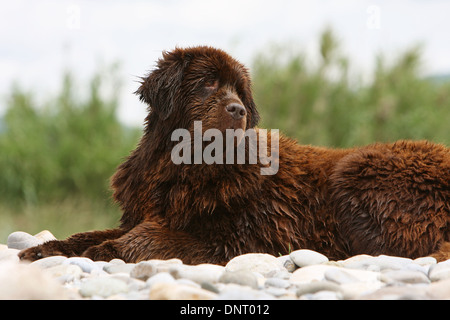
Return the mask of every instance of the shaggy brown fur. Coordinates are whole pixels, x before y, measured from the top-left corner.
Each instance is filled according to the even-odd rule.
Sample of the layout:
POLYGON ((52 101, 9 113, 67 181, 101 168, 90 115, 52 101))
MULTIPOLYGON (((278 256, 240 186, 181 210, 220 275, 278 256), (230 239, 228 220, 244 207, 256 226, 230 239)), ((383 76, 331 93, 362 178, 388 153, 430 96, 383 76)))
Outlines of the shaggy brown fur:
POLYGON ((244 66, 222 51, 208 47, 197 47, 164 53, 156 68, 143 82, 137 93, 150 107, 143 136, 138 146, 112 177, 114 197, 124 211, 119 229, 76 234, 63 241, 52 241, 20 252, 21 259, 33 260, 52 255, 83 256, 98 260, 122 259, 129 262, 151 259, 181 258, 187 264, 210 263, 225 263, 238 254, 260 252, 276 255, 288 253, 289 249, 309 248, 320 252, 332 259, 341 259, 357 254, 386 254, 414 258, 433 254, 440 260, 450 257, 450 150, 444 146, 422 141, 401 141, 389 144, 376 144, 361 148, 341 150, 299 145, 293 140, 280 135, 279 144, 279 171, 274 175, 260 175, 261 164, 174 164, 169 156, 176 142, 170 140, 173 129, 186 128, 192 132, 194 120, 202 120, 203 129, 254 128, 259 118, 251 93, 249 75, 244 66))

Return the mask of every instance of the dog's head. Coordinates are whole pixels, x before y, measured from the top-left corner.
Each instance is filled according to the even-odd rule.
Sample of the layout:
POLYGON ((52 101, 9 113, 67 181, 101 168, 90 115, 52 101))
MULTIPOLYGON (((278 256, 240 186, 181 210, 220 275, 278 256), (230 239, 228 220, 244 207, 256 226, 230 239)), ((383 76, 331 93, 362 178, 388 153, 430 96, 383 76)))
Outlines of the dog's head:
POLYGON ((143 79, 137 93, 142 101, 149 105, 149 112, 153 117, 157 115, 159 123, 166 122, 179 128, 192 129, 194 121, 201 121, 204 129, 216 128, 223 132, 227 129, 241 129, 245 130, 256 126, 259 120, 259 115, 252 97, 250 78, 247 69, 240 63, 221 50, 209 47, 202 46, 184 49, 178 48, 171 52, 164 52, 162 58, 158 60, 156 69, 143 79))

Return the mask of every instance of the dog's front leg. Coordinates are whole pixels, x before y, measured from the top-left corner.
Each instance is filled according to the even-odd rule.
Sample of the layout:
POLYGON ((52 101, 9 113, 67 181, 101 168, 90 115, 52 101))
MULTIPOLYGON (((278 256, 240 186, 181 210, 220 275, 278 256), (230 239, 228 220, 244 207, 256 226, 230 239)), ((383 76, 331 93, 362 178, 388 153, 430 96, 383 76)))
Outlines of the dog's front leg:
POLYGON ((226 258, 216 254, 215 247, 209 243, 204 242, 192 235, 183 231, 171 230, 154 221, 145 221, 140 224, 119 238, 106 241, 96 246, 88 248, 82 255, 93 260, 99 260, 108 261, 114 258, 120 258, 127 262, 135 263, 139 261, 154 259, 164 259, 179 258, 186 264, 213 263, 221 264, 226 262, 226 258))
POLYGON ((79 256, 90 247, 95 246, 108 240, 117 238, 123 235, 126 231, 122 229, 111 229, 107 230, 87 232, 75 234, 64 240, 54 240, 46 242, 40 245, 19 251, 19 258, 22 260, 34 261, 45 257, 59 255, 71 257, 72 256, 79 256))

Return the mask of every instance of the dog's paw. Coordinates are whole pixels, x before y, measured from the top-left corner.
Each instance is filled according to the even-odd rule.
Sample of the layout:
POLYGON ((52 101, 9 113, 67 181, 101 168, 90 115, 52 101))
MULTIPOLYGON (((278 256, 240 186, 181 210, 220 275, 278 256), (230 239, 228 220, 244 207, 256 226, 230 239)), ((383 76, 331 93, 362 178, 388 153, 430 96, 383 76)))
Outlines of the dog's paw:
POLYGON ((60 246, 60 242, 55 240, 56 241, 50 241, 40 245, 22 250, 18 254, 20 260, 33 261, 43 258, 51 256, 60 255, 64 255, 63 253, 59 248, 60 246))
POLYGON ((83 252, 82 256, 85 257, 89 258, 94 261, 107 261, 107 262, 115 258, 120 258, 120 257, 114 246, 111 241, 107 241, 99 245, 88 248, 87 250, 83 252))

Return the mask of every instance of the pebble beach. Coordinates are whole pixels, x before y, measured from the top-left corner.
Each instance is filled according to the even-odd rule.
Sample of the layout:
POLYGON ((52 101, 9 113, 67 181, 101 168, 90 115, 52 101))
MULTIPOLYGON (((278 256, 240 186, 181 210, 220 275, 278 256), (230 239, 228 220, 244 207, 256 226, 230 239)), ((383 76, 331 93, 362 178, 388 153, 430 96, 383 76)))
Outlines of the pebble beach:
POLYGON ((325 256, 317 252, 309 250, 296 250, 285 256, 273 256, 268 254, 250 253, 235 257, 224 266, 211 264, 187 265, 178 259, 144 261, 137 263, 126 263, 118 258, 108 261, 95 261, 82 257, 70 257, 56 256, 44 258, 31 263, 19 261, 17 254, 21 250, 56 238, 47 230, 34 235, 18 231, 9 235, 6 244, 0 244, 0 299, 117 300, 320 300, 450 300, 450 260, 438 262, 433 257, 425 257, 414 259, 382 255, 378 256, 358 255, 345 260, 331 261, 325 256))

